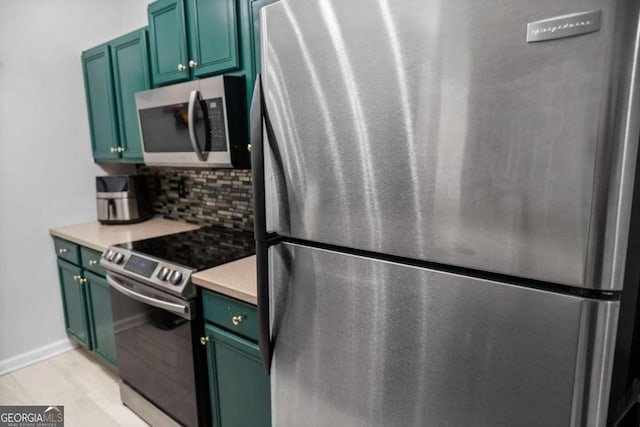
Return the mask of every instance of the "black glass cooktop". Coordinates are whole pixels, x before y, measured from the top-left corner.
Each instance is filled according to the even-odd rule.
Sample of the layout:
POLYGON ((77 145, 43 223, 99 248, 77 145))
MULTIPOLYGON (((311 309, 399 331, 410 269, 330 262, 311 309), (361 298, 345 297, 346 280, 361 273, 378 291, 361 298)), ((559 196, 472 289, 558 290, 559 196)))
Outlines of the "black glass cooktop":
POLYGON ((115 246, 134 250, 141 255, 146 255, 161 259, 173 264, 177 264, 200 271, 255 254, 255 243, 253 233, 220 227, 205 227, 196 230, 121 244, 115 246))

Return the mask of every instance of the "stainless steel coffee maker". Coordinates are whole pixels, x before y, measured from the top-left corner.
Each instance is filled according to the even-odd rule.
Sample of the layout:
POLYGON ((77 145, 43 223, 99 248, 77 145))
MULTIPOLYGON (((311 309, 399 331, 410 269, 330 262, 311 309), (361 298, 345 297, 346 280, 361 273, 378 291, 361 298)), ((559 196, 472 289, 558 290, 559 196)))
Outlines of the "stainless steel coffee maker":
POLYGON ((139 175, 122 175, 120 176, 104 176, 96 177, 96 191, 97 211, 98 221, 103 224, 127 224, 145 221, 152 217, 152 211, 144 177, 139 175))

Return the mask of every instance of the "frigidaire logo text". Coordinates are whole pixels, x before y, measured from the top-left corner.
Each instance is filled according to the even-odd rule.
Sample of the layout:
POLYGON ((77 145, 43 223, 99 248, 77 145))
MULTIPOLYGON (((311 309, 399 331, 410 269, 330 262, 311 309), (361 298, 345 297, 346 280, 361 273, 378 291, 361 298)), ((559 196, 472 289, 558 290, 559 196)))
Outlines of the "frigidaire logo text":
POLYGON ((527 42, 537 42, 581 35, 600 31, 602 11, 587 11, 545 19, 527 24, 527 42))
POLYGON ((545 33, 553 33, 560 30, 564 30, 574 28, 589 26, 593 24, 593 22, 589 20, 584 21, 579 21, 568 23, 561 25, 554 25, 542 28, 537 28, 531 31, 532 35, 537 35, 545 33))

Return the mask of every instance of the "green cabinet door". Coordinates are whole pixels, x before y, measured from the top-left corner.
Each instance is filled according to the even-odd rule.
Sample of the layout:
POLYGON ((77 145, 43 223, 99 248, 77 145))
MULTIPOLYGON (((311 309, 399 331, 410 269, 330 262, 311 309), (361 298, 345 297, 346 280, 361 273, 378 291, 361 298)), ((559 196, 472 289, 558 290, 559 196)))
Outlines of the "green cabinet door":
POLYGON ((87 315, 86 304, 85 288, 82 281, 82 269, 58 258, 58 269, 61 286, 66 330, 68 334, 78 342, 89 349, 91 349, 91 339, 87 315))
POLYGON ((152 80, 155 86, 187 80, 190 78, 188 65, 186 32, 183 0, 158 0, 148 6, 149 37, 152 80))
POLYGON ((112 71, 114 84, 119 127, 120 145, 123 149, 122 158, 133 160, 142 160, 143 156, 137 112, 134 96, 136 92, 151 89, 146 29, 141 29, 118 38, 110 43, 112 63, 112 71))
POLYGON ((106 279, 90 272, 85 271, 84 275, 86 280, 88 312, 93 340, 93 349, 96 354, 108 364, 115 368, 117 367, 117 363, 115 339, 110 290, 106 279))
POLYGON ((207 351, 209 378, 213 424, 218 427, 235 426, 250 426, 255 427, 271 425, 270 399, 270 381, 263 368, 257 344, 241 338, 209 324, 205 324, 205 332, 209 340, 207 351))
POLYGON ((194 77, 199 77, 227 72, 239 68, 238 46, 236 8, 236 0, 186 0, 186 7, 189 50, 189 60, 188 64, 194 77))
POLYGON ((250 110, 255 82, 255 77, 260 71, 260 26, 259 17, 261 8, 279 0, 238 0, 239 27, 238 34, 238 43, 240 47, 240 58, 241 70, 229 74, 234 75, 240 75, 245 76, 246 86, 246 93, 247 117, 250 117, 250 110))
POLYGON ((90 131, 94 160, 111 160, 120 158, 116 149, 119 145, 119 141, 111 67, 110 54, 108 45, 102 45, 84 52, 81 57, 82 61, 90 131))

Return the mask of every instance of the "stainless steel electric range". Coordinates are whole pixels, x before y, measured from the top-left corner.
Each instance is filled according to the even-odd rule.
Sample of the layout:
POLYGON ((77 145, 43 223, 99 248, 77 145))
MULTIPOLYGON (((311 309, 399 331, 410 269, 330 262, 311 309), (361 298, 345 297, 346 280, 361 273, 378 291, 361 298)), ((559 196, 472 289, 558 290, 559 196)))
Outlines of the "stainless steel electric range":
POLYGON ((202 328, 202 318, 197 300, 197 290, 190 279, 193 273, 251 255, 256 251, 253 234, 226 228, 207 227, 192 231, 111 246, 104 252, 100 264, 107 269, 107 279, 110 284, 119 372, 121 378, 120 389, 122 402, 153 426, 174 425, 196 426, 208 424, 208 397, 206 379, 206 354, 204 348, 196 343, 202 328))

